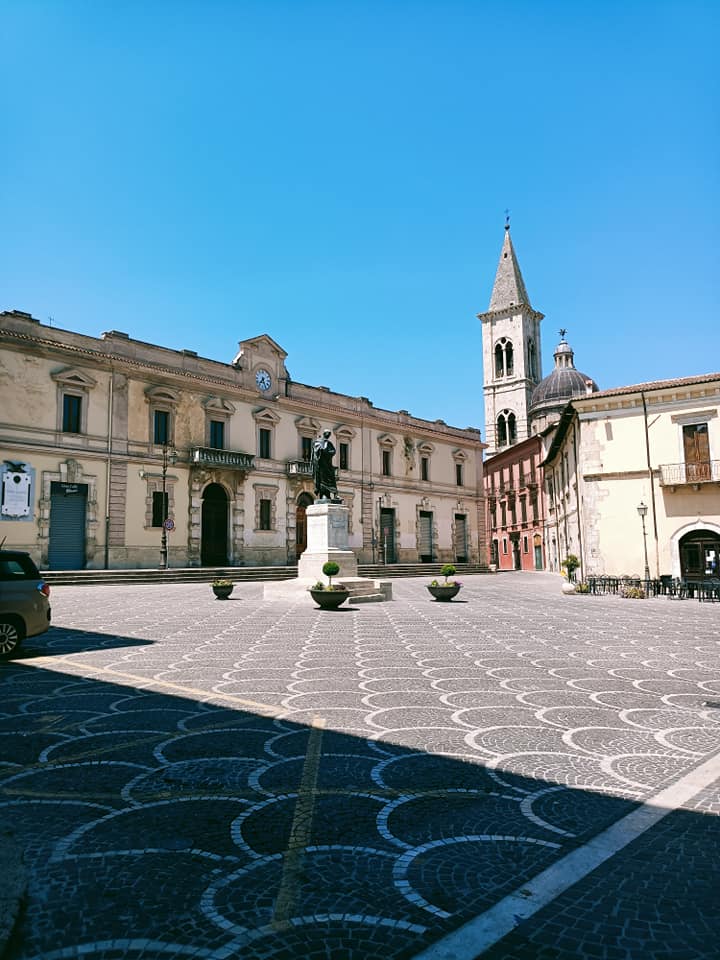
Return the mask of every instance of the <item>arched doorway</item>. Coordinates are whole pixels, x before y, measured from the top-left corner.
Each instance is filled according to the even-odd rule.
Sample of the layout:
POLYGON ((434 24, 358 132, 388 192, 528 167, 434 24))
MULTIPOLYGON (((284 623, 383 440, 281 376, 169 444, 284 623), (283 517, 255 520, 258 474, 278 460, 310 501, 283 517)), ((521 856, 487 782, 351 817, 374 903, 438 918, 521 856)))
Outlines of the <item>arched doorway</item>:
POLYGON ((713 531, 705 529, 692 531, 681 538, 679 542, 680 566, 682 579, 698 580, 720 577, 720 535, 713 531))
POLYGON ((308 493, 304 492, 298 497, 296 509, 296 559, 298 560, 307 547, 307 531, 306 508, 314 502, 313 497, 308 493))
POLYGON ((201 528, 201 564, 223 566, 228 564, 228 498, 224 489, 220 484, 212 483, 206 487, 203 493, 201 528))

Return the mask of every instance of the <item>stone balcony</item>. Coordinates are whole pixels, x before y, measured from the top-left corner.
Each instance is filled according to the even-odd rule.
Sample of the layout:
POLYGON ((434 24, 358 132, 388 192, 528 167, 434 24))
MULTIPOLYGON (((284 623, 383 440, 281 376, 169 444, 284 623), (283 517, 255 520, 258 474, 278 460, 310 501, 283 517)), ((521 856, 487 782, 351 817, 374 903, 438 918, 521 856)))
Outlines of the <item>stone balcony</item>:
POLYGON ((221 467, 243 471, 253 470, 255 466, 255 456, 245 452, 203 447, 193 447, 190 451, 190 462, 199 466, 221 467))

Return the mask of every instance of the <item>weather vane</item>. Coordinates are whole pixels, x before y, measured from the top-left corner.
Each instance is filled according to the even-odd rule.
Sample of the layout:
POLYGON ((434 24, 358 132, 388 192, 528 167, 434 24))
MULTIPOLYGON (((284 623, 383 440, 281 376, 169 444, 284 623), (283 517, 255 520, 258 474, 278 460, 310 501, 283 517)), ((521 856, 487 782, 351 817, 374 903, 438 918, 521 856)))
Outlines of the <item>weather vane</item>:
POLYGON ((563 341, 565 338, 566 332, 567 332, 565 328, 561 328, 559 331, 560 336, 563 341))
POLYGON ((509 231, 510 221, 510 211, 507 207, 504 212, 505 212, 505 229, 509 231))

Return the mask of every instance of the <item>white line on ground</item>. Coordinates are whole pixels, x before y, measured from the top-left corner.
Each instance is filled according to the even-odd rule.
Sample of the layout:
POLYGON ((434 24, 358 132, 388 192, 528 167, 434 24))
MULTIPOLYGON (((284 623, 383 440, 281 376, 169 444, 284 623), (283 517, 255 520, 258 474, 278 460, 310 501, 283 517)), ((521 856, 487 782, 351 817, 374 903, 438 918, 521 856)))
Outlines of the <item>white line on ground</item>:
POLYGON ((633 811, 599 834, 583 846, 573 851, 505 897, 492 907, 416 955, 412 960, 474 960, 514 929, 523 921, 532 916, 671 813, 679 809, 720 776, 720 752, 668 787, 658 792, 633 811))

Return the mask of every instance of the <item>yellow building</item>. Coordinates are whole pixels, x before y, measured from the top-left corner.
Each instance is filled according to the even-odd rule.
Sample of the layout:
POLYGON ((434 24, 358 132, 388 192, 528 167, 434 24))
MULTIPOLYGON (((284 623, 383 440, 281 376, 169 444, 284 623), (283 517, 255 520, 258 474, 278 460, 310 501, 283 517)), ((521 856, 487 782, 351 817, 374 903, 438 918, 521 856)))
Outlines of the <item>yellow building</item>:
POLYGON ((720 576, 720 373, 654 382, 596 392, 572 399, 555 430, 545 436, 546 452, 544 464, 547 502, 546 542, 550 544, 551 569, 570 552, 580 557, 582 576, 598 574, 644 576, 646 568, 652 579, 663 575, 691 579, 720 576))
POLYGON ((294 564, 305 546, 304 510, 314 499, 309 455, 312 442, 322 430, 332 430, 340 496, 350 511, 350 544, 361 562, 481 561, 487 557, 480 431, 412 417, 408 412, 379 410, 365 397, 353 397, 293 381, 287 371, 285 351, 266 334, 241 342, 234 360, 224 363, 140 341, 114 330, 95 338, 43 325, 26 312, 0 313, 0 536, 8 546, 29 551, 42 568, 55 569, 172 567, 294 564))

